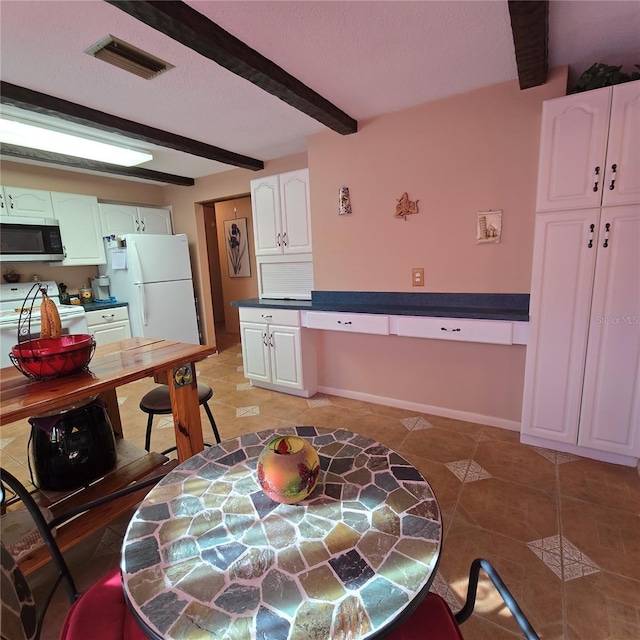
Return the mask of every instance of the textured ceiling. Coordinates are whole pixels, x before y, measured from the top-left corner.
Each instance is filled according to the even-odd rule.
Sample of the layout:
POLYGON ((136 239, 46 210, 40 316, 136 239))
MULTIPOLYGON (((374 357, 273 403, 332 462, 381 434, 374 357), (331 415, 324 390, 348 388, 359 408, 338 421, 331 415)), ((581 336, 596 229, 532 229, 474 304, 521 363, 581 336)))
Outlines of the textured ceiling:
MULTIPOLYGON (((307 136, 326 129, 322 124, 102 0, 64 1, 0 0, 0 74, 1 80, 262 160, 305 151, 307 136), (84 54, 86 49, 109 33, 176 66, 154 80, 144 80, 84 54)), ((337 1, 212 2, 189 0, 191 6, 277 64, 358 121, 403 108, 517 77, 507 0, 480 1, 337 1)), ((640 2, 552 0, 550 4, 549 66, 569 65, 573 77, 595 62, 625 65, 625 71, 640 60, 640 2)), ((194 178, 233 168, 221 163, 137 142, 135 146, 151 149, 155 159, 142 167, 194 178)))

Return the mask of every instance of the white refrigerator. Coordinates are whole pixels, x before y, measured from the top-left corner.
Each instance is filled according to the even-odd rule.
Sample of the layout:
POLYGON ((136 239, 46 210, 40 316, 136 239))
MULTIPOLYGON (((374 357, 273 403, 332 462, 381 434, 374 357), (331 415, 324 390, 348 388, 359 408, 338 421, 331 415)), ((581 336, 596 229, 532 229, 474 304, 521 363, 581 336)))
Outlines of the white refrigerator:
POLYGON ((141 234, 128 234, 123 237, 126 243, 125 248, 111 248, 106 240, 107 265, 99 267, 99 273, 110 277, 110 294, 119 301, 128 303, 129 314, 132 336, 137 337, 158 338, 194 344, 200 344, 187 236, 183 234, 171 235, 141 234))

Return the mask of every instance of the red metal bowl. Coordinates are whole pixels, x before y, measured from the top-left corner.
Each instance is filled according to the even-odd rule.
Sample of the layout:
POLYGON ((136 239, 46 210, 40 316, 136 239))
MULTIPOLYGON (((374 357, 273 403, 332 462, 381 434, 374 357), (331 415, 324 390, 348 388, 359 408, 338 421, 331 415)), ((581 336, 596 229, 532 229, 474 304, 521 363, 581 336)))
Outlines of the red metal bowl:
POLYGON ((95 347, 95 341, 91 335, 85 334, 74 334, 51 339, 38 339, 22 342, 13 347, 10 357, 14 365, 26 376, 39 380, 54 378, 72 374, 86 368, 92 357, 95 347))

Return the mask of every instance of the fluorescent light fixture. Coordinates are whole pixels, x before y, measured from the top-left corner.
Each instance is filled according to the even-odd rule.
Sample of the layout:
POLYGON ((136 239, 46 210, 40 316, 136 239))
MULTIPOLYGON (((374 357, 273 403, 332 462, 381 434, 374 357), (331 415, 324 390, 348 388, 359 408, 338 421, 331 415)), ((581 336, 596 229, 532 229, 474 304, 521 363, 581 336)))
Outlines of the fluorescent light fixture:
POLYGON ((152 160, 153 156, 148 153, 117 146, 71 134, 56 131, 40 126, 28 124, 2 118, 0 122, 0 142, 13 145, 32 148, 113 164, 130 167, 152 160))

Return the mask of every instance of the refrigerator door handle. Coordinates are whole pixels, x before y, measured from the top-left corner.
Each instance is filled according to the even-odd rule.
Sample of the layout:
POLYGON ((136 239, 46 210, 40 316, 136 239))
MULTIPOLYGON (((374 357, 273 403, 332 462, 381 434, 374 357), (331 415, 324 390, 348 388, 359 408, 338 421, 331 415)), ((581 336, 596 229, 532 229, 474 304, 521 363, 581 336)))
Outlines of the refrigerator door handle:
POLYGON ((133 272, 133 282, 136 284, 145 282, 143 277, 141 260, 138 252, 138 248, 135 242, 131 242, 129 246, 129 252, 131 259, 131 265, 133 272))
POLYGON ((141 317, 142 322, 143 326, 147 326, 148 324, 147 316, 146 311, 146 300, 144 288, 144 285, 138 285, 137 290, 138 288, 138 298, 140 307, 141 317))

